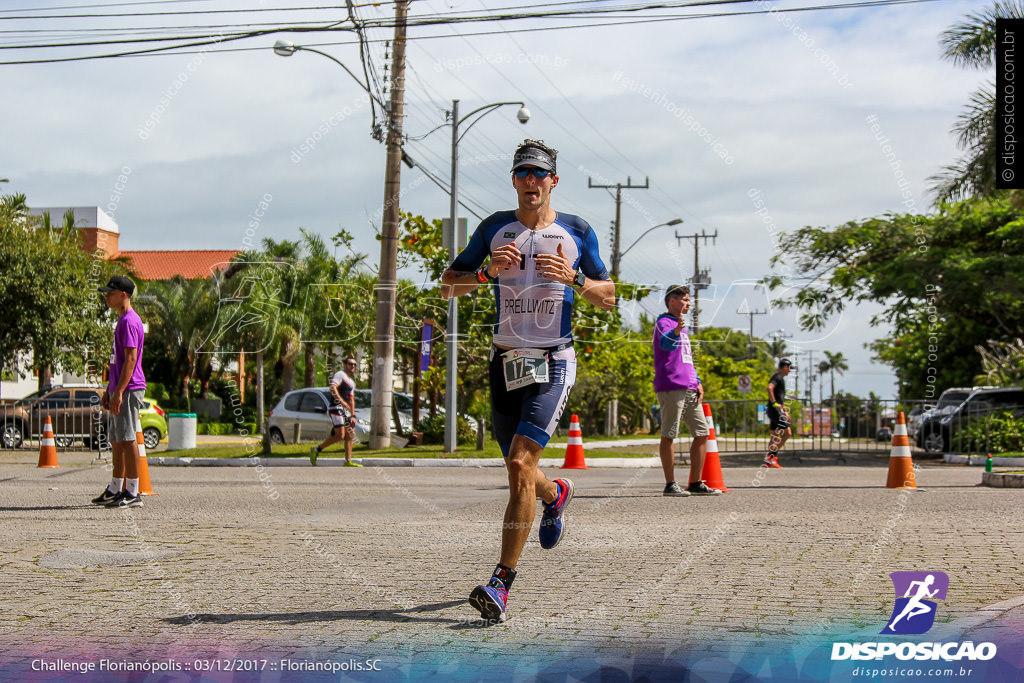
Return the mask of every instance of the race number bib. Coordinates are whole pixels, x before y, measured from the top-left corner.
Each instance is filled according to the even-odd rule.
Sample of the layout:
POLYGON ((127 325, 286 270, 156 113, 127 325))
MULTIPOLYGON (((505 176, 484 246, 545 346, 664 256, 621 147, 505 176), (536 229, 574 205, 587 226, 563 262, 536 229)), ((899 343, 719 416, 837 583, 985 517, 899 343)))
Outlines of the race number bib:
POLYGON ((535 383, 541 384, 549 382, 549 367, 548 354, 540 349, 522 348, 508 351, 503 354, 503 366, 506 388, 509 392, 535 383))

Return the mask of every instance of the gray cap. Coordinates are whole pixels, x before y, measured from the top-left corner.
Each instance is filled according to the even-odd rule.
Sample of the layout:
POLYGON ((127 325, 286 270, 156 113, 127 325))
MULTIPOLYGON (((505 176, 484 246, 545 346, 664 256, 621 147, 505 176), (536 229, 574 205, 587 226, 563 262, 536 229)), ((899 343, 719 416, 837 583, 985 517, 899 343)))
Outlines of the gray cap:
POLYGON ((539 148, 531 146, 522 146, 514 155, 513 171, 525 166, 531 166, 547 170, 553 173, 556 173, 556 163, 554 158, 545 151, 539 148))

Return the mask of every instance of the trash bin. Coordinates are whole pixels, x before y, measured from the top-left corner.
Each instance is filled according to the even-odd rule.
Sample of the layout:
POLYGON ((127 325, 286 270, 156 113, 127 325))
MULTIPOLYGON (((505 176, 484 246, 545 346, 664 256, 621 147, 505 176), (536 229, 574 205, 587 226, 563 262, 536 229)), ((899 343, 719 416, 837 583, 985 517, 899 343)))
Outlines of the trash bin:
POLYGON ((168 450, 196 449, 197 417, 196 413, 178 413, 176 414, 168 414, 167 418, 168 426, 168 450))

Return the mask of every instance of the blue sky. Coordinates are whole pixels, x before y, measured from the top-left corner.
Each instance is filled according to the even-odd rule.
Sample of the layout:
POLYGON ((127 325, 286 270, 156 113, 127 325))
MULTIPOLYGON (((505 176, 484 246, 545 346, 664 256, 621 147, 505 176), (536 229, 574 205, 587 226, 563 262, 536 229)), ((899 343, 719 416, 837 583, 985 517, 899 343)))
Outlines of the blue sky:
MULTIPOLYGON (((606 190, 588 189, 588 177, 598 184, 650 181, 650 189, 629 191, 622 210, 624 248, 649 227, 679 217, 686 222, 649 233, 622 261, 623 278, 661 287, 690 278, 694 246, 672 234, 718 233, 717 242, 700 247, 701 266, 710 268, 714 288, 702 297, 702 323, 747 329, 748 319, 737 310, 766 309, 771 304, 752 283, 767 274, 777 235, 806 225, 826 226, 903 209, 907 190, 919 211, 930 209, 926 178, 957 156, 950 128, 971 91, 991 74, 959 70, 939 59, 938 33, 978 7, 978 3, 949 1, 875 8, 744 16, 504 35, 428 38, 451 29, 413 29, 409 36, 405 133, 414 139, 444 122, 444 110, 458 97, 463 113, 492 101, 524 100, 534 116, 525 127, 515 120, 516 107, 500 108, 471 129, 460 144, 462 193, 481 214, 512 207, 508 157, 523 137, 540 138, 560 150, 555 208, 585 217, 607 245, 615 204, 606 190), (882 131, 900 164, 888 160, 870 126, 882 131)), ((254 209, 271 197, 256 236, 295 240, 300 226, 328 236, 343 227, 356 235, 358 248, 377 262, 385 148, 370 137, 370 111, 359 87, 339 66, 314 53, 277 57, 270 48, 277 37, 319 46, 360 74, 357 49, 347 34, 258 37, 232 46, 263 49, 45 65, 0 66, 5 92, 0 111, 6 141, 0 150, 0 176, 11 179, 5 191, 24 192, 32 205, 107 205, 119 175, 130 173, 114 209, 123 249, 241 248, 254 209)), ((800 332, 792 312, 776 308, 754 319, 755 335, 783 329, 795 349, 843 351, 852 371, 837 380, 837 389, 893 397, 896 388, 889 369, 872 361, 863 344, 886 333, 867 324, 877 307, 861 306, 836 319, 821 333, 800 332)), ((415 169, 402 168, 402 208, 434 219, 448 214, 448 196, 415 169)), ((415 159, 448 181, 450 132, 444 128, 405 147, 415 159)), ((414 2, 412 13, 479 10, 481 2, 414 2)), ((371 60, 384 73, 385 43, 372 42, 371 60)), ((386 5, 359 9, 366 20, 392 12, 386 5)), ((551 22, 489 24, 491 30, 517 29, 551 22)), ((750 8, 786 8, 798 4, 754 2, 750 8)), ((657 314, 661 297, 651 297, 644 310, 657 314)), ((374 42, 388 39, 389 30, 370 30, 374 42)))

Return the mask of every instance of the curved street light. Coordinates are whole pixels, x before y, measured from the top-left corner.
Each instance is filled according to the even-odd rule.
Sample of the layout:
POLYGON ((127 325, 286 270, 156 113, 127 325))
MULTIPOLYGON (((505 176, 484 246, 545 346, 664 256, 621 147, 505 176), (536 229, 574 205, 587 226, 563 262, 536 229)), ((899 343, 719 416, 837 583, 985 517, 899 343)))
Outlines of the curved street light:
POLYGON ((394 345, 394 324, 397 290, 397 264, 400 185, 400 168, 405 156, 402 149, 402 119, 403 115, 405 35, 404 12, 409 0, 398 0, 398 13, 404 18, 396 25, 393 58, 393 86, 391 92, 391 106, 386 105, 344 64, 330 55, 312 48, 298 46, 286 40, 278 40, 273 47, 276 55, 287 57, 302 49, 322 55, 339 65, 352 77, 369 96, 374 119, 373 137, 379 141, 384 138, 376 124, 376 114, 372 103, 378 103, 383 109, 387 131, 386 139, 387 155, 385 174, 385 199, 381 235, 381 251, 376 298, 377 302, 374 344, 373 380, 371 388, 371 448, 382 448, 390 442, 389 409, 393 401, 392 396, 394 345))
POLYGON ((663 223, 653 226, 640 235, 637 239, 618 255, 619 261, 623 257, 646 235, 656 229, 662 227, 678 225, 684 222, 682 218, 675 218, 663 223))
POLYGON ((343 68, 360 86, 372 99, 386 111, 387 107, 370 89, 367 84, 364 83, 342 62, 328 53, 312 48, 297 45, 290 41, 281 39, 276 41, 273 47, 274 54, 284 57, 289 57, 300 51, 312 52, 323 56, 334 62, 343 68))
MULTIPOLYGON (((522 101, 492 103, 478 108, 459 118, 458 108, 459 100, 453 98, 451 116, 452 135, 451 152, 451 166, 450 221, 449 230, 450 260, 454 260, 459 251, 457 218, 458 206, 458 143, 468 130, 490 112, 507 105, 520 105, 516 116, 520 123, 524 124, 530 119, 530 113, 522 101), (459 128, 468 119, 478 113, 481 114, 466 127, 460 136, 459 128)), ((446 373, 445 421, 444 452, 449 453, 455 452, 457 448, 457 400, 458 307, 456 297, 451 297, 448 302, 448 316, 446 330, 446 348, 447 352, 446 373)))

